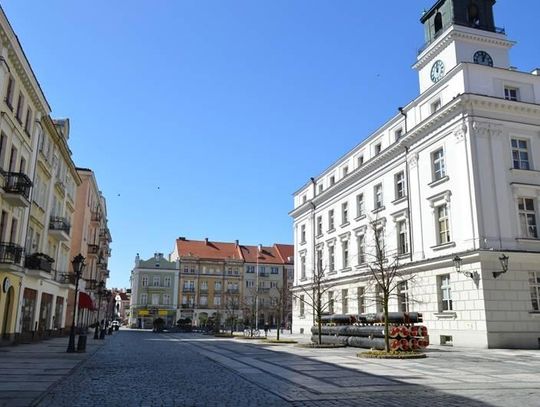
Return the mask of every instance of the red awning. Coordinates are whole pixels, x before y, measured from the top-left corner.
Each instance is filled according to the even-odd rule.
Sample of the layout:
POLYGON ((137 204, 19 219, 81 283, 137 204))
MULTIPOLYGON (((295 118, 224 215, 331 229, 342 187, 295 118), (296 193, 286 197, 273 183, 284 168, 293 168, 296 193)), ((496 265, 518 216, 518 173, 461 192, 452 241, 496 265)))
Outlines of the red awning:
POLYGON ((94 305, 92 300, 90 296, 87 294, 83 292, 79 292, 79 297, 78 306, 80 309, 84 309, 95 310, 94 305))

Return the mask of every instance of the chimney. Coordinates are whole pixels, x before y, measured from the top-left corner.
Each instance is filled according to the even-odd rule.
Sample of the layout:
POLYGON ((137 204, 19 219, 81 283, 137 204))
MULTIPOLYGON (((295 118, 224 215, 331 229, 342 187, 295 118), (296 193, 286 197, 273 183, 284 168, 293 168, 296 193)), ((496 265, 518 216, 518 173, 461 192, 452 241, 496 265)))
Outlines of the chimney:
POLYGON ((184 241, 187 239, 185 237, 181 236, 182 237, 178 237, 178 240, 184 241))
POLYGON ((205 244, 208 245, 208 238, 205 238, 205 244))
POLYGON ((239 245, 239 240, 237 240, 239 239, 235 240, 235 247, 238 247, 239 245))
POLYGON ((262 251, 262 246, 260 243, 258 246, 258 252, 261 253, 262 251))

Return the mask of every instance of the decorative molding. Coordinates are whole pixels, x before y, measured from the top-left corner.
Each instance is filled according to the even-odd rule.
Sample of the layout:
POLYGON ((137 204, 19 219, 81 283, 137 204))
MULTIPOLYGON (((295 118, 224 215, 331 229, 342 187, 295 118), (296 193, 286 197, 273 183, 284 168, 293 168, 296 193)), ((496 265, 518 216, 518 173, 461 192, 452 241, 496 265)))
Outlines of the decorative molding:
POLYGON ((417 153, 412 153, 414 154, 410 154, 407 160, 408 162, 409 167, 412 169, 417 167, 418 163, 419 154, 417 153))
POLYGON ((453 131, 454 136, 455 138, 456 144, 464 141, 466 135, 468 131, 468 127, 465 123, 461 123, 463 124, 456 126, 456 127, 453 131))

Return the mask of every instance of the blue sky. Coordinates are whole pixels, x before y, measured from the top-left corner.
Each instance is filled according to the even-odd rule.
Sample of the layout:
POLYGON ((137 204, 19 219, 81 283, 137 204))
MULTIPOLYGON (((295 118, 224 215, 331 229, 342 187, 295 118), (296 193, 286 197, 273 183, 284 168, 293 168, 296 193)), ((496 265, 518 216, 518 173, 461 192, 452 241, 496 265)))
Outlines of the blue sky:
MULTIPOLYGON (((146 259, 156 251, 170 253, 178 236, 253 244, 292 243, 292 223, 288 213, 292 207, 292 193, 365 138, 418 93, 417 74, 410 68, 423 41, 423 29, 419 21, 423 9, 429 9, 435 0, 391 1, 251 0, 144 1, 2 0, 1 4, 17 34, 51 106, 54 118, 69 117, 71 121, 70 144, 76 166, 92 168, 107 200, 109 225, 113 238, 109 286, 127 287, 136 252, 146 259)), ((498 0, 495 10, 497 26, 505 27, 509 38, 518 42, 511 55, 513 65, 526 72, 540 65, 540 52, 536 30, 540 9, 539 0, 498 0)))

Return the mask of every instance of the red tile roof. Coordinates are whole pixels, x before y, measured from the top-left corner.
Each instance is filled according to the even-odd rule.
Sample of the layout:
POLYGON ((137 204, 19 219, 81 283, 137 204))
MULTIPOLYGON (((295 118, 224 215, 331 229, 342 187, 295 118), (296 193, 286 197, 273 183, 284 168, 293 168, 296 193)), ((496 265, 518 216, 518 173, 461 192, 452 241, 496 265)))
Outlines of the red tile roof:
POLYGON ((249 246, 241 245, 242 254, 245 261, 249 263, 253 263, 278 264, 282 264, 282 260, 274 247, 262 247, 261 251, 257 254, 258 250, 258 246, 249 246))
POLYGON ((289 264, 293 264, 294 262, 294 247, 293 245, 281 244, 275 244, 274 247, 275 247, 277 252, 283 263, 289 264))
POLYGON ((176 242, 179 256, 181 257, 185 256, 196 257, 203 259, 224 260, 230 259, 233 260, 243 260, 241 252, 239 248, 235 243, 213 242, 208 240, 202 241, 183 239, 177 239, 176 242))

